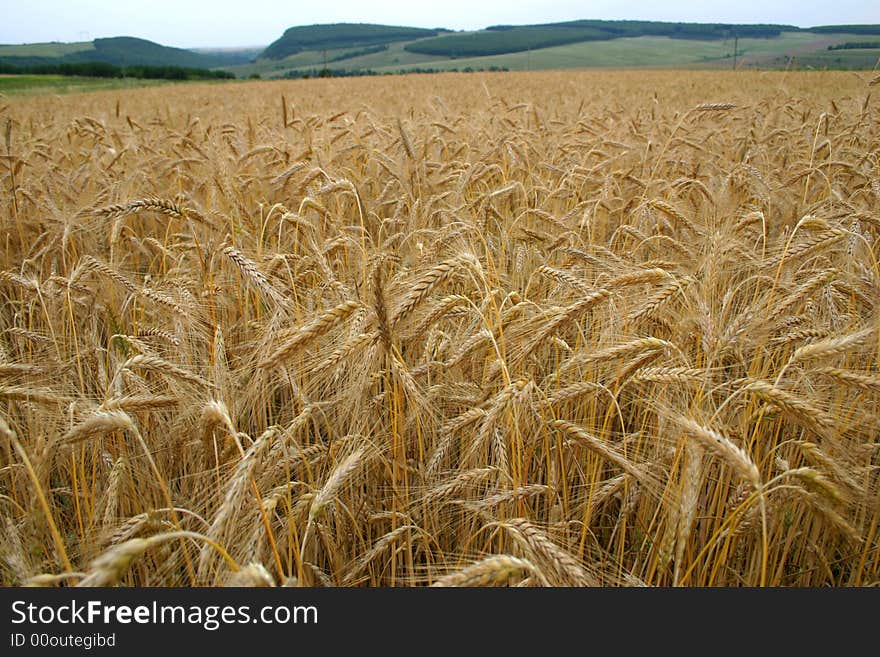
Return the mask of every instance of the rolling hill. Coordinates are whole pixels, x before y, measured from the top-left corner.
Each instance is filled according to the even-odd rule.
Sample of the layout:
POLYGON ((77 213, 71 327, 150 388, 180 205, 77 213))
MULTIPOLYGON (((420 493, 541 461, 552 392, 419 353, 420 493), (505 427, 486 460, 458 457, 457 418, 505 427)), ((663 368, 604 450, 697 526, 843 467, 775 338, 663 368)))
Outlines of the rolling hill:
POLYGON ((451 34, 418 41, 406 46, 407 50, 418 53, 448 56, 477 56, 494 55, 550 47, 572 43, 652 36, 668 37, 674 39, 707 40, 729 39, 734 36, 764 38, 777 37, 784 31, 798 31, 797 27, 785 25, 746 25, 628 21, 579 20, 569 22, 521 26, 493 26, 477 32, 451 34))
POLYGON ((371 24, 341 23, 290 27, 275 41, 264 48, 186 50, 128 36, 100 39, 91 42, 0 45, 0 66, 30 67, 64 63, 94 62, 117 66, 166 66, 227 70, 242 78, 257 75, 270 78, 453 70, 618 67, 739 68, 759 67, 874 68, 880 59, 880 25, 829 25, 805 28, 788 25, 579 20, 535 25, 496 25, 470 32, 371 24))
POLYGON ((214 52, 202 52, 166 46, 148 40, 127 36, 99 38, 90 42, 11 45, 0 45, 0 63, 23 67, 48 65, 62 63, 67 64, 95 62, 117 66, 168 66, 210 69, 245 63, 253 58, 259 51, 253 50, 214 52))
POLYGON ((880 25, 820 26, 812 29, 780 24, 733 24, 579 20, 561 23, 516 26, 497 25, 473 32, 455 32, 438 29, 416 36, 407 36, 406 28, 370 25, 341 24, 290 28, 252 62, 230 68, 239 76, 290 77, 445 70, 577 68, 600 67, 672 67, 701 68, 762 67, 872 68, 880 58, 880 48, 828 50, 849 43, 867 43, 872 35, 880 35, 880 25))
POLYGON ((435 36, 441 30, 368 24, 339 23, 335 24, 301 26, 288 28, 281 37, 266 48, 261 54, 262 58, 277 60, 296 54, 304 50, 320 50, 374 46, 435 36))

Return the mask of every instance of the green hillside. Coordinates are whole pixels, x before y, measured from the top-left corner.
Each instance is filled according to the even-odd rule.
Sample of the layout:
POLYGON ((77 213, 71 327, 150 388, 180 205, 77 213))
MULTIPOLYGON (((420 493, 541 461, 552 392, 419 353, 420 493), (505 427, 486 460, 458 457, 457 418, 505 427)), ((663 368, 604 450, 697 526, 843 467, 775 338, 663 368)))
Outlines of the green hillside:
POLYGON ((247 62, 256 54, 253 49, 244 51, 200 53, 190 50, 165 46, 148 40, 126 36, 107 38, 98 38, 93 41, 67 44, 57 43, 13 45, 0 45, 0 63, 20 67, 45 66, 55 64, 71 64, 93 62, 123 67, 134 66, 170 66, 188 68, 215 68, 247 62))
POLYGON ((305 50, 315 50, 362 47, 416 39, 437 35, 439 30, 369 24, 339 23, 333 24, 292 27, 286 30, 283 35, 264 50, 260 57, 277 60, 305 50))
POLYGON ((549 47, 585 41, 608 40, 616 37, 606 32, 589 27, 539 26, 541 27, 519 27, 453 34, 420 40, 405 46, 406 50, 416 53, 449 57, 478 56, 494 55, 549 47))
POLYGON ((781 32, 778 36, 699 39, 662 36, 625 37, 577 42, 492 55, 451 57, 414 52, 412 47, 426 40, 393 43, 372 53, 363 49, 305 50, 280 60, 259 59, 248 64, 227 69, 242 77, 257 73, 269 78, 319 75, 325 67, 329 74, 392 73, 413 71, 484 70, 494 69, 529 70, 603 67, 732 68, 735 44, 737 53, 736 65, 740 68, 777 68, 796 67, 835 68, 873 68, 880 56, 880 50, 828 50, 833 46, 864 38, 845 33, 817 33, 798 29, 781 32))
POLYGON ((189 50, 164 46, 151 41, 132 37, 125 36, 121 37, 94 39, 94 50, 74 53, 65 57, 71 61, 99 61, 119 66, 144 65, 160 66, 164 65, 197 68, 209 68, 216 65, 216 60, 213 56, 200 54, 189 50))
MULTIPOLYGON (((768 24, 673 23, 669 22, 580 20, 567 22, 517 26, 496 25, 474 32, 454 32, 441 28, 430 29, 371 24, 342 23, 291 27, 267 48, 181 49, 130 36, 99 39, 89 42, 0 45, 0 72, 66 72, 67 65, 114 66, 129 70, 143 66, 225 70, 241 78, 257 75, 268 78, 448 70, 638 67, 732 68, 736 47, 736 67, 799 67, 868 69, 878 67, 880 56, 880 25, 821 26, 810 28, 768 24)), ((92 75, 85 67, 73 74, 92 75)))
MULTIPOLYGON (((430 62, 377 67, 377 72, 392 72, 396 69, 409 70, 429 68, 440 70, 488 69, 493 67, 514 70, 531 70, 602 67, 615 68, 631 67, 636 68, 732 68, 734 40, 701 40, 646 36, 610 40, 581 42, 528 51, 523 51, 492 56, 436 59, 430 62)), ((790 65, 814 66, 813 60, 805 61, 807 57, 823 57, 827 67, 848 68, 846 61, 835 62, 826 55, 842 55, 842 51, 827 51, 828 42, 843 42, 852 37, 845 35, 819 35, 803 32, 785 32, 774 38, 742 38, 737 43, 738 67, 782 68, 790 65), (795 62, 790 61, 790 57, 798 57, 795 62)))
POLYGON ((412 52, 452 57, 493 55, 544 48, 572 43, 652 36, 670 37, 674 39, 713 40, 726 39, 734 36, 767 38, 779 36, 783 31, 798 31, 797 27, 782 25, 752 25, 677 23, 642 21, 612 21, 582 20, 561 23, 521 26, 493 26, 477 32, 449 34, 417 41, 407 45, 406 49, 412 52))

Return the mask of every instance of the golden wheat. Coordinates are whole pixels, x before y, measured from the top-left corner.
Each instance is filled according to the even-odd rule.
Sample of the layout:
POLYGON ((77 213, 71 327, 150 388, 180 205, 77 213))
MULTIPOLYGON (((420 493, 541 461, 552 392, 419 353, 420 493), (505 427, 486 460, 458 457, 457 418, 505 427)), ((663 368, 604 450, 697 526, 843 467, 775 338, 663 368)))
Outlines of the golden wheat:
POLYGON ((262 586, 536 585, 861 586, 880 580, 878 494, 880 250, 877 100, 863 80, 842 72, 570 71, 248 82, 4 99, 10 167, 0 168, 4 240, 0 248, 0 583, 7 585, 262 586))

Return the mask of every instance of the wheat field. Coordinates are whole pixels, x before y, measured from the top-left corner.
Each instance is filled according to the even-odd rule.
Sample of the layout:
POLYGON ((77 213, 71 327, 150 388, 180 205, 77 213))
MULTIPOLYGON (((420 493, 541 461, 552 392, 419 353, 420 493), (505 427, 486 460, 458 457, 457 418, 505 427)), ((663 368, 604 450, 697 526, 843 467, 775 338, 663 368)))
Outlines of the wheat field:
POLYGON ((434 75, 185 86, 0 100, 3 245, 0 267, 0 580, 4 585, 79 586, 868 586, 880 583, 880 364, 878 234, 880 227, 880 111, 870 73, 760 73, 606 71, 434 75))

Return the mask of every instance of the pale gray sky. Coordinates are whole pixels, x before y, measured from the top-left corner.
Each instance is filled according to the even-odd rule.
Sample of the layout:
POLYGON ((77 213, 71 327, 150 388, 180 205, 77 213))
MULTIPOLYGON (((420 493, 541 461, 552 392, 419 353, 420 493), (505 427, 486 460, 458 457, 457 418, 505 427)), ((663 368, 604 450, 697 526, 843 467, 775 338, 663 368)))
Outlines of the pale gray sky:
POLYGON ((590 2, 566 0, 444 0, 440 2, 423 2, 419 0, 331 0, 325 1, 217 0, 0 0, 0 44, 54 41, 80 41, 112 36, 135 36, 178 47, 268 45, 289 26, 338 22, 364 22, 421 27, 444 27, 452 29, 477 29, 495 24, 526 24, 581 19, 634 19, 701 22, 778 23, 806 26, 852 23, 880 23, 880 3, 876 0, 740 0, 721 2, 701 0, 594 0, 590 2))

